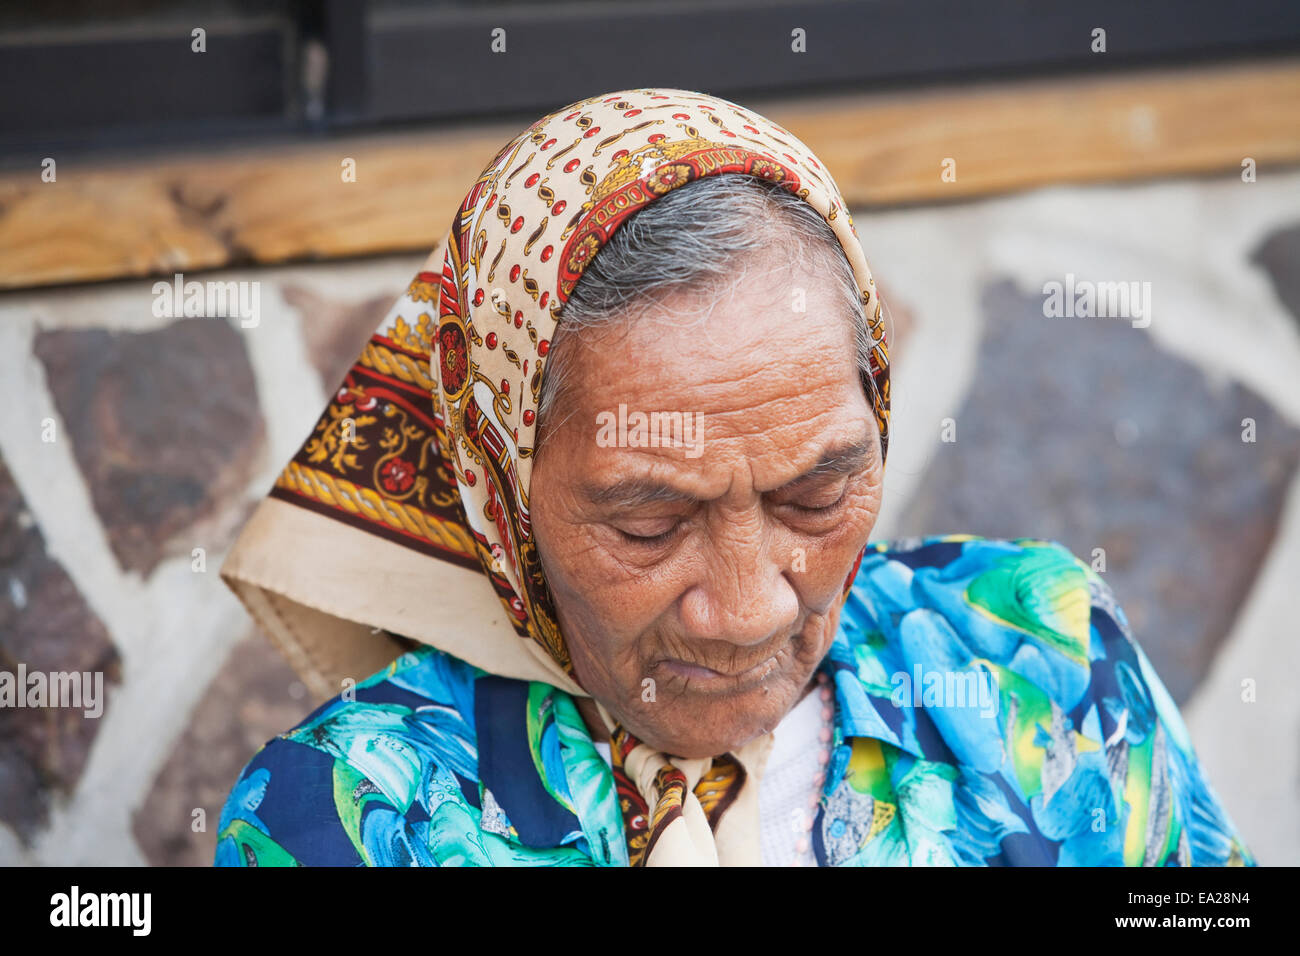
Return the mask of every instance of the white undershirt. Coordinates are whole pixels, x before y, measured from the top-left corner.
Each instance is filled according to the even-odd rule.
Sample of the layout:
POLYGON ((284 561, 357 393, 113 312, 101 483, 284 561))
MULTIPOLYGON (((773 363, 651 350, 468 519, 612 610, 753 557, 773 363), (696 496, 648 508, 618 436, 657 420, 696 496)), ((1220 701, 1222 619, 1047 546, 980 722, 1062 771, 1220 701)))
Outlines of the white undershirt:
MULTIPOLYGON (((818 791, 814 780, 821 769, 819 758, 824 743, 820 740, 822 701, 814 688, 781 721, 773 731, 774 742, 759 784, 760 844, 762 865, 767 866, 787 866, 794 862, 812 866, 816 865, 810 831, 795 828, 799 820, 810 820, 809 799, 818 791), (796 852, 799 838, 805 839, 808 848, 802 853, 796 852)), ((612 762, 608 742, 595 742, 595 746, 607 763, 612 762)))

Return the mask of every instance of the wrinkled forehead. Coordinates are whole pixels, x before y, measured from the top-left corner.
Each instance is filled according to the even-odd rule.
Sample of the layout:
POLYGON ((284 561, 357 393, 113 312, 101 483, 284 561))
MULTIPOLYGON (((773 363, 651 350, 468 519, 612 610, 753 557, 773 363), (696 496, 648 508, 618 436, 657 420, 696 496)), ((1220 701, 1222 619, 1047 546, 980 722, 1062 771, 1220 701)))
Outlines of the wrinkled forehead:
POLYGON ((670 293, 627 320, 585 331, 581 343, 569 337, 563 346, 565 397, 549 413, 558 424, 538 446, 549 450, 557 440, 573 463, 589 469, 607 447, 659 448, 657 428, 687 428, 696 444, 685 446, 665 441, 663 457, 671 459, 676 448, 689 448, 688 458, 701 459, 701 440, 723 457, 798 456, 800 447, 833 439, 861 443, 875 430, 870 404, 862 386, 853 341, 853 318, 828 283, 812 283, 809 276, 774 273, 716 301, 704 320, 681 322, 677 315, 677 300, 694 298, 689 291, 670 293), (793 281, 810 285, 807 312, 791 313, 788 289, 793 281), (610 445, 607 424, 618 424, 618 444, 610 445), (638 427, 650 427, 646 444, 638 441, 638 427))

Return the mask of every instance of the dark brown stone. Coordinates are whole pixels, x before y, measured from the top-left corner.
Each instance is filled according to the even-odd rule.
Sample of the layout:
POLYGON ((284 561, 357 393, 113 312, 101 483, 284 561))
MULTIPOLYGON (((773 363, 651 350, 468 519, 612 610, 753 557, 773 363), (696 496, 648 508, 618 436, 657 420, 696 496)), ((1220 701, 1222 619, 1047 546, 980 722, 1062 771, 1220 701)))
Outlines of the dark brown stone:
POLYGON ((1273 232, 1266 237, 1252 255, 1252 261, 1264 268, 1272 281, 1277 295, 1296 321, 1300 324, 1300 223, 1273 232))
MULTIPOLYGON (((1300 434, 1258 395, 1237 385, 1215 390, 1200 371, 1157 347, 1148 333, 1121 319, 1044 318, 1042 295, 1021 295, 1010 282, 987 288, 983 303, 988 322, 979 355, 976 378, 957 417, 957 442, 937 444, 935 458, 899 525, 899 535, 963 532, 1010 538, 1022 536, 1057 540, 1091 564, 1093 548, 1106 549, 1106 578, 1172 696, 1181 704, 1197 686, 1230 628, 1272 544, 1285 496, 1300 457, 1300 434), (1244 418, 1256 420, 1256 443, 1242 442, 1244 418)), ((1153 322, 1177 320, 1156 315, 1153 322)))
POLYGON ((331 390, 338 386, 370 337, 378 328, 400 293, 396 291, 391 295, 374 297, 355 303, 330 302, 308 288, 286 284, 281 291, 285 302, 300 313, 302 334, 311 360, 327 390, 331 390))
MULTIPOLYGON (((0 670, 16 676, 22 664, 28 673, 75 672, 103 673, 102 702, 105 714, 112 687, 120 684, 120 661, 104 625, 92 611, 61 566, 47 555, 44 540, 5 464, 0 457, 0 670)), ((19 838, 29 846, 37 831, 47 823, 51 799, 56 795, 69 796, 80 777, 103 717, 86 717, 85 707, 0 708, 0 820, 13 827, 19 838)))
POLYGON ((317 706, 281 655, 262 637, 254 637, 235 645, 225 665, 213 680, 132 821, 134 837, 148 861, 156 865, 211 865, 215 851, 218 823, 224 802, 244 765, 266 741, 298 724, 317 706), (194 831, 195 809, 204 810, 204 830, 194 831))
MULTIPOLYGON (((239 331, 222 318, 181 319, 160 330, 138 333, 72 329, 40 332, 34 350, 44 364, 50 390, 73 444, 73 450, 114 553, 123 567, 149 574, 159 561, 174 553, 188 553, 194 542, 179 539, 182 532, 197 522, 230 511, 229 506, 241 494, 265 440, 253 372, 239 331)), ((221 543, 208 537, 201 543, 210 550, 221 543)))

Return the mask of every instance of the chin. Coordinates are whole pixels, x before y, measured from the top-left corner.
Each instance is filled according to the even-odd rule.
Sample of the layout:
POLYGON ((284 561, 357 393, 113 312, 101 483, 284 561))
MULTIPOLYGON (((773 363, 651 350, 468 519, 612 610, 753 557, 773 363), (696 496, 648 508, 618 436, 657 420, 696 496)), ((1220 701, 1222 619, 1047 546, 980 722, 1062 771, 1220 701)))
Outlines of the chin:
POLYGON ((735 751, 772 729, 798 702, 799 692, 805 681, 787 679, 739 693, 728 695, 692 695, 689 691, 670 698, 661 697, 657 704, 643 704, 639 706, 673 708, 677 713, 671 721, 658 720, 645 725, 641 734, 629 723, 629 728, 641 740, 664 753, 688 759, 716 756, 735 751))

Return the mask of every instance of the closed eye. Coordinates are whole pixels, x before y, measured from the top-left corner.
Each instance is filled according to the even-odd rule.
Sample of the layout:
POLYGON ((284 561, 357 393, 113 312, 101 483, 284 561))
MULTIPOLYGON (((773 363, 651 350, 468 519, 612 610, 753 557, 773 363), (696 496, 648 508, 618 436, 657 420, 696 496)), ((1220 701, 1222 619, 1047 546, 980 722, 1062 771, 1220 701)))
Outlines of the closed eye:
POLYGON ((824 514, 832 512, 841 507, 847 499, 848 487, 847 483, 836 500, 824 505, 810 505, 793 502, 786 503, 782 506, 807 514, 824 514))
POLYGON ((649 547, 667 543, 678 531, 680 523, 659 534, 650 536, 636 535, 620 529, 616 529, 621 536, 627 541, 637 545, 649 547))

